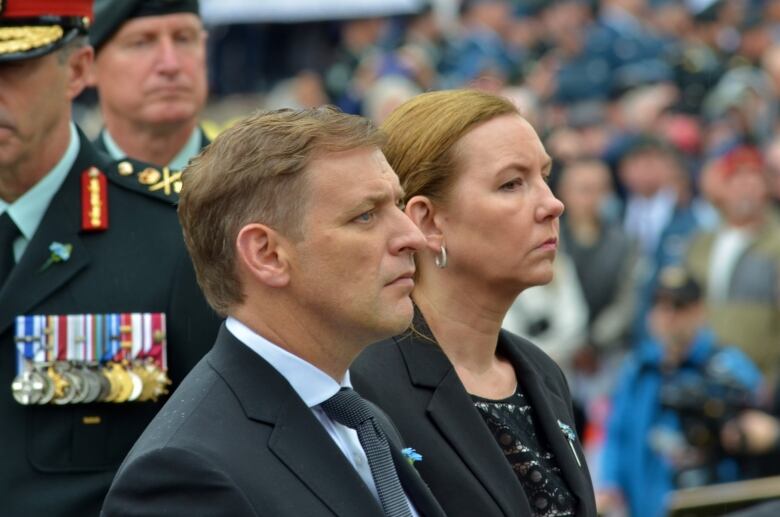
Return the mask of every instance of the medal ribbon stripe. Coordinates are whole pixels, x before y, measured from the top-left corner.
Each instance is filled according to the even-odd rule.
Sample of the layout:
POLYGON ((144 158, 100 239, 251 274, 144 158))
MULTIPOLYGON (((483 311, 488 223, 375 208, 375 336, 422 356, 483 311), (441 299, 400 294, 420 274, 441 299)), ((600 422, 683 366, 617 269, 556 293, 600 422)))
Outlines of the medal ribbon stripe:
POLYGON ((57 359, 64 359, 68 352, 68 316, 54 316, 52 319, 52 336, 57 344, 56 350, 57 350, 57 359))
POLYGON ((103 358, 104 362, 113 359, 119 350, 120 334, 120 314, 112 314, 108 316, 110 320, 109 341, 109 345, 103 358))
POLYGON ((15 319, 15 336, 17 340, 16 344, 17 352, 16 356, 17 358, 17 374, 18 374, 25 370, 25 350, 26 344, 22 340, 25 335, 25 316, 17 316, 15 319))
POLYGON ((142 358, 147 357, 151 351, 153 335, 152 313, 143 313, 143 326, 144 330, 143 335, 142 358))
POLYGON ((132 347, 132 326, 131 315, 128 313, 120 313, 120 346, 114 357, 115 361, 121 361, 126 358, 127 352, 127 346, 129 343, 132 347))
POLYGON ((84 320, 84 330, 85 340, 82 346, 80 351, 80 355, 79 359, 83 362, 87 359, 88 351, 92 346, 94 339, 94 322, 95 316, 91 314, 86 314, 84 320))
POLYGON ((131 313, 131 340, 132 344, 131 353, 129 359, 134 359, 139 356, 143 349, 143 336, 144 332, 143 325, 143 314, 139 313, 131 313))
POLYGON ((79 315, 68 315, 68 336, 67 357, 71 358, 75 357, 79 346, 80 326, 79 315))
POLYGON ((36 362, 45 362, 47 359, 46 340, 45 331, 46 320, 45 316, 39 315, 34 317, 34 336, 36 339, 33 343, 34 351, 34 355, 36 362))

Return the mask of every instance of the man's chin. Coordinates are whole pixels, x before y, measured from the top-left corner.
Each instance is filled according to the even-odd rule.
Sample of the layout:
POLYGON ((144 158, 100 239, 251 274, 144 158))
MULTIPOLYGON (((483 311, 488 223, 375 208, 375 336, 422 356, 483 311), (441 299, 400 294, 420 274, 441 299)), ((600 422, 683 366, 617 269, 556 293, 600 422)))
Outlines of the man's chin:
POLYGON ((191 104, 187 103, 171 102, 173 103, 156 103, 145 110, 148 114, 145 118, 147 123, 158 125, 174 125, 187 123, 197 118, 198 112, 191 104))
POLYGON ((393 334, 394 335, 398 334, 406 330, 410 326, 414 313, 413 305, 410 297, 406 297, 400 301, 396 308, 393 321, 395 330, 393 334))

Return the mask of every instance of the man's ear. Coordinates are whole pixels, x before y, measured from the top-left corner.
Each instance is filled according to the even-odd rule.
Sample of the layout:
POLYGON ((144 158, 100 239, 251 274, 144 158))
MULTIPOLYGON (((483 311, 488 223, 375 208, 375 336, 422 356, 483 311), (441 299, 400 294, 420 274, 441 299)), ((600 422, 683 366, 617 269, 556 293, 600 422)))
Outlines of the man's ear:
POLYGON ((86 87, 91 85, 93 73, 94 49, 90 46, 87 45, 77 48, 72 51, 68 57, 67 65, 69 69, 67 92, 68 97, 72 100, 76 98, 86 87))
POLYGON ((440 217, 437 216, 437 209, 427 196, 416 195, 407 201, 405 209, 406 214, 422 232, 426 239, 426 243, 428 248, 435 253, 438 253, 444 240, 443 232, 440 226, 440 217))
POLYGON ((237 262, 242 269, 255 280, 270 287, 284 287, 290 282, 290 267, 287 250, 288 241, 276 231, 264 225, 257 223, 245 225, 239 232, 236 241, 237 262))

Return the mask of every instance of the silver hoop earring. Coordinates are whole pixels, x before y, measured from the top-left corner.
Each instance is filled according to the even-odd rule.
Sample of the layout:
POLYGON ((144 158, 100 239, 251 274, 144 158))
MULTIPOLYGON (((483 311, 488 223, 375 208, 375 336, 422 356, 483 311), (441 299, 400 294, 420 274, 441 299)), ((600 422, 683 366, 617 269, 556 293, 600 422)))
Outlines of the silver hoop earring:
POLYGON ((448 260, 446 248, 443 243, 440 247, 440 252, 436 255, 435 260, 435 264, 438 268, 443 269, 447 267, 448 260))

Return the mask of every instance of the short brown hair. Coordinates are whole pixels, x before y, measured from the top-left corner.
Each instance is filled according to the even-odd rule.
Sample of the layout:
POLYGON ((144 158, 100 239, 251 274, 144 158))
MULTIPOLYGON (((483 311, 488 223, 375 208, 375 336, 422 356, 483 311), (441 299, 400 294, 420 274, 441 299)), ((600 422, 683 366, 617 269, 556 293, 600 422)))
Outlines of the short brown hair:
POLYGON ((463 89, 424 93, 409 100, 392 112, 381 126, 388 139, 383 148, 385 156, 399 177, 407 200, 416 195, 424 195, 435 201, 443 201, 459 172, 457 165, 457 142, 476 125, 502 115, 519 114, 518 108, 506 98, 476 90, 463 89))
POLYGON ((346 151, 363 147, 379 147, 383 142, 381 135, 370 120, 345 114, 332 107, 320 107, 315 109, 262 111, 248 117, 221 134, 188 165, 183 174, 183 185, 178 211, 186 244, 192 259, 198 281, 209 303, 219 314, 226 315, 230 307, 243 302, 244 294, 235 269, 235 240, 241 228, 250 223, 259 222, 276 230, 293 240, 302 240, 304 215, 308 194, 305 170, 312 161, 325 153, 346 151))

